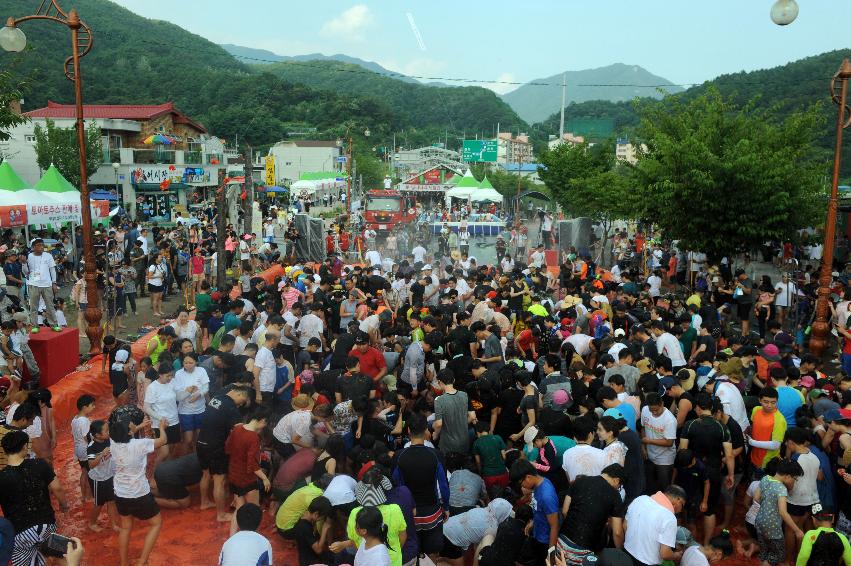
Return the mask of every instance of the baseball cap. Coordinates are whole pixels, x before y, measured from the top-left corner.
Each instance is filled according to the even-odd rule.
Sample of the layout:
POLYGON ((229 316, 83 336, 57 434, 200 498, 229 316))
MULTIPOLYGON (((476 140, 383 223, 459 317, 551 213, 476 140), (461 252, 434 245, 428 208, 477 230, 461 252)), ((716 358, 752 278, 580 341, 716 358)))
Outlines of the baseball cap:
POLYGON ((423 271, 428 270, 432 270, 432 268, 431 264, 426 264, 420 269, 423 271))
POLYGON ((115 361, 118 362, 124 363, 128 361, 129 357, 129 353, 127 350, 121 349, 116 352, 115 357, 115 361))
POLYGON ((619 328, 614 331, 614 336, 616 337, 620 337, 625 336, 625 330, 621 328, 619 328))
POLYGON ((493 299, 497 297, 497 295, 496 291, 491 291, 486 294, 486 298, 491 299, 493 299))
POLYGON ((611 408, 604 411, 604 416, 610 416, 614 418, 626 421, 624 414, 617 408, 611 408))
POLYGON ((813 518, 823 521, 832 521, 834 517, 834 513, 831 509, 822 506, 821 503, 817 503, 811 506, 811 511, 813 518))
POLYGON ((672 377, 666 376, 659 379, 659 383, 660 387, 666 392, 676 385, 679 385, 679 382, 672 377))
POLYGON ((369 343, 369 339, 368 335, 364 332, 363 331, 359 331, 356 336, 355 341, 356 344, 367 344, 369 343))
POLYGON ((554 392, 552 399, 553 404, 560 408, 568 403, 569 399, 567 392, 563 389, 559 389, 554 392))
POLYGON ((800 385, 807 389, 812 389, 815 385, 815 379, 810 375, 805 375, 800 378, 800 385))
POLYGON ((825 422, 831 422, 845 420, 851 420, 851 409, 843 409, 831 409, 827 411, 823 414, 823 418, 825 422))

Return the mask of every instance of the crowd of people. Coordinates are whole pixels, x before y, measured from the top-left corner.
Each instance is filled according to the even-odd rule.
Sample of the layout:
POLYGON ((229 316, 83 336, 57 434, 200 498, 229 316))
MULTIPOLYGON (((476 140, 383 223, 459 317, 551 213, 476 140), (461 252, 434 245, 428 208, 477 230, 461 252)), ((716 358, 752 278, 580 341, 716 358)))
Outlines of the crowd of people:
MULTIPOLYGON (((48 391, 21 379, 29 317, 43 307, 45 325, 57 325, 51 290, 59 281, 38 239, 20 264, 26 302, 8 298, 0 344, 6 363, 0 443, 0 544, 15 565, 45 564, 46 545, 79 488, 92 543, 99 544, 115 529, 122 566, 131 564, 130 542, 140 520, 146 526, 139 564, 147 564, 171 509, 214 509, 215 521, 231 525, 219 557, 220 565, 273 564, 273 546, 263 532, 264 511, 274 517, 275 536, 290 542, 300 564, 462 564, 470 560, 482 566, 610 564, 702 566, 747 557, 765 564, 851 564, 851 473, 851 339, 849 299, 835 304, 840 369, 802 351, 791 312, 808 282, 783 280, 783 286, 755 285, 750 274, 722 262, 716 270, 705 256, 685 256, 695 275, 682 280, 675 262, 682 255, 659 243, 619 233, 612 247, 613 269, 603 270, 585 250, 565 249, 554 266, 542 242, 529 254, 503 254, 494 265, 480 265, 466 253, 458 257, 413 239, 410 252, 364 233, 365 262, 346 262, 333 248, 324 263, 312 264, 258 245, 257 236, 225 233, 236 278, 215 282, 215 233, 201 226, 155 231, 132 224, 105 235, 102 261, 130 269, 106 269, 104 287, 123 288, 121 304, 147 290, 155 315, 165 314, 161 296, 173 284, 183 289, 185 301, 147 343, 144 357, 134 360, 130 345, 109 334, 103 344, 112 399, 80 395, 68 439, 58 439, 48 391), (80 482, 62 486, 53 469, 56 441, 73 442, 80 482), (262 269, 282 262, 284 275, 261 278, 262 269), (646 275, 632 259, 643 254, 651 260, 646 275), (103 420, 93 417, 104 405, 111 410, 103 420)), ((74 303, 86 305, 85 286, 75 283, 74 303)), ((83 543, 75 539, 65 551, 80 555, 83 543)))

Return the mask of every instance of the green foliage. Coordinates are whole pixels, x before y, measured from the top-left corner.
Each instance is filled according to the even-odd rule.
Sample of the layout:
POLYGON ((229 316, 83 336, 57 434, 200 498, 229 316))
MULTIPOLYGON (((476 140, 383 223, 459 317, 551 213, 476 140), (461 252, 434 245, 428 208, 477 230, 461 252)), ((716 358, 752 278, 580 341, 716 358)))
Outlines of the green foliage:
MULTIPOLYGON (((34 130, 36 140, 35 149, 39 168, 44 171, 48 169, 52 163, 60 172, 74 187, 79 187, 81 179, 79 151, 76 130, 72 128, 58 128, 52 120, 46 120, 45 128, 36 123, 34 130)), ((85 132, 86 158, 87 170, 90 177, 100 166, 102 159, 101 130, 92 124, 85 132)))
POLYGON ((488 179, 495 189, 506 198, 514 198, 520 192, 533 189, 546 192, 545 188, 541 187, 530 181, 528 177, 519 176, 495 167, 490 167, 486 164, 482 163, 473 163, 470 168, 472 173, 476 179, 480 181, 487 175, 488 179))
POLYGON ((539 160, 542 166, 539 171, 539 176, 551 191, 554 198, 569 215, 576 216, 585 216, 607 223, 614 219, 629 218, 634 215, 634 200, 631 195, 633 183, 630 167, 615 163, 614 143, 610 140, 590 147, 587 142, 582 144, 560 144, 551 150, 545 151, 539 160))
POLYGON ((790 113, 781 121, 774 121, 775 112, 750 105, 739 107, 716 89, 712 88, 696 98, 670 100, 666 105, 645 104, 638 107, 643 119, 637 133, 649 148, 635 168, 636 186, 635 215, 650 220, 672 238, 681 240, 683 247, 715 255, 728 253, 740 245, 754 245, 773 238, 782 238, 805 226, 816 224, 825 202, 819 196, 827 163, 811 148, 824 125, 819 107, 790 113))
POLYGON ((14 79, 9 71, 0 71, 0 141, 4 141, 9 139, 10 135, 8 131, 12 128, 27 121, 26 118, 12 111, 10 107, 11 103, 19 101, 23 96, 23 92, 26 86, 22 81, 14 79))

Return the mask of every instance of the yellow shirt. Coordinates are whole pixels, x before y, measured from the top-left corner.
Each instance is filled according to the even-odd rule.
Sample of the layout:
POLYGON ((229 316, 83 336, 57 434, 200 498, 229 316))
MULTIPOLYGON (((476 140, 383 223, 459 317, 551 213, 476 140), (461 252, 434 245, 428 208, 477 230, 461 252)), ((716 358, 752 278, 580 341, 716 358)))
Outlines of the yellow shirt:
MULTIPOLYGON (((399 537, 400 533, 406 531, 407 524, 400 508, 397 504, 385 504, 377 506, 382 515, 384 524, 388 526, 387 541, 387 545, 392 566, 401 566, 402 562, 401 545, 399 537)), ((363 507, 356 507, 350 513, 347 526, 347 534, 350 540, 354 541, 355 547, 359 547, 362 539, 358 535, 355 528, 356 516, 363 507)))
POLYGON ((307 510, 313 500, 322 495, 323 491, 311 483, 297 490, 290 494, 279 508, 276 514, 276 527, 280 530, 288 530, 293 527, 307 510))

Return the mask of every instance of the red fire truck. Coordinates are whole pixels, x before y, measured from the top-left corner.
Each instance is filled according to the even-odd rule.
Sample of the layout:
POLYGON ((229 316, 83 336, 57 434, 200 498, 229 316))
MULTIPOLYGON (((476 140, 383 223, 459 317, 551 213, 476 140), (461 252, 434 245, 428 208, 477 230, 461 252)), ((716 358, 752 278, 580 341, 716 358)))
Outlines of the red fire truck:
POLYGON ((406 225, 414 222, 416 218, 416 201, 414 197, 403 196, 400 192, 391 190, 367 190, 364 218, 366 227, 380 232, 391 231, 402 225, 406 225))

